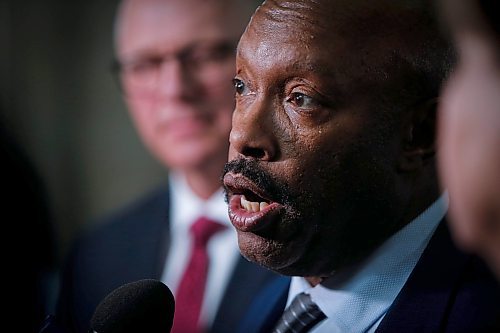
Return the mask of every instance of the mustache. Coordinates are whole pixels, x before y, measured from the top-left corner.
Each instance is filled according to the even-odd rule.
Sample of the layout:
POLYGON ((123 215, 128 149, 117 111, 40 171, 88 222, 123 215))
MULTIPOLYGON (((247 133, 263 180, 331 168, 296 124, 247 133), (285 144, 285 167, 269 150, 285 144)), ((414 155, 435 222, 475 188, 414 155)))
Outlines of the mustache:
MULTIPOLYGON (((221 178, 222 179, 228 173, 240 174, 254 183, 275 201, 279 202, 285 205, 290 205, 292 196, 289 188, 287 184, 272 177, 268 172, 264 170, 256 160, 241 158, 239 159, 233 160, 225 164, 221 178)), ((228 199, 228 193, 227 188, 224 187, 226 195, 226 202, 228 199)))

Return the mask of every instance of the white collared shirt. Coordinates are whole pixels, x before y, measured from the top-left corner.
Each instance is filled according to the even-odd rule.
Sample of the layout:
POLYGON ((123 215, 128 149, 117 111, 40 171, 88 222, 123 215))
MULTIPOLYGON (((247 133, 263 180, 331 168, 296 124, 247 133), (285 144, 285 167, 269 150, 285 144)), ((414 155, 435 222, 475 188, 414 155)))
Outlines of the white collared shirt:
POLYGON ((217 233, 209 240, 208 251, 210 262, 204 300, 199 321, 208 326, 212 324, 230 277, 239 256, 236 232, 229 221, 227 205, 224 200, 223 190, 221 189, 215 193, 206 201, 200 198, 190 189, 185 178, 179 174, 170 173, 169 177, 170 197, 170 245, 166 265, 161 279, 175 294, 190 256, 192 243, 189 231, 191 225, 199 216, 204 216, 227 226, 225 230, 217 233))
POLYGON ((351 271, 349 276, 333 276, 328 279, 328 289, 320 284, 313 288, 309 284, 303 277, 293 277, 288 298, 287 307, 296 295, 304 290, 328 317, 318 324, 311 332, 318 333, 349 333, 374 332, 382 320, 390 306, 406 282, 428 243, 439 223, 445 216, 448 205, 448 196, 445 192, 441 197, 416 218, 386 241, 379 247, 365 260, 351 271))

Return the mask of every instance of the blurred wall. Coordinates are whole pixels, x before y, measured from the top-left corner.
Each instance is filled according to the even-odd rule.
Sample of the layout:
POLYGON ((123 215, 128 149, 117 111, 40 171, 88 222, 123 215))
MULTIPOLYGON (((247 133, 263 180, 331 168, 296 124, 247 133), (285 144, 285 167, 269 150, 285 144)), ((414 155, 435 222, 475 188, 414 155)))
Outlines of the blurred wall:
POLYGON ((166 173, 144 148, 138 138, 121 99, 120 93, 109 71, 109 65, 113 55, 112 28, 117 1, 89 0, 85 1, 15 0, 0 0, 0 101, 7 110, 1 117, 34 163, 45 183, 58 240, 61 258, 75 235, 95 222, 97 218, 105 215, 140 196, 144 192, 165 181, 166 173))

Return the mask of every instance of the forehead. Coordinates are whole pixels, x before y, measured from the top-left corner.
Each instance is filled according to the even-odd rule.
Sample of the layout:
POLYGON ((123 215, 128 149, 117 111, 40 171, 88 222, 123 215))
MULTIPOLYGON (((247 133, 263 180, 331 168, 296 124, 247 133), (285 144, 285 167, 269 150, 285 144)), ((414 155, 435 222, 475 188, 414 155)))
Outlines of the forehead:
POLYGON ((238 65, 245 64, 247 68, 256 68, 270 72, 277 72, 282 66, 285 71, 300 69, 304 72, 318 72, 335 76, 339 82, 364 82, 370 84, 379 84, 384 77, 397 77, 404 73, 399 65, 407 69, 411 66, 405 60, 409 50, 418 48, 426 43, 424 36, 425 25, 418 7, 410 6, 406 0, 400 2, 361 0, 318 0, 314 1, 298 0, 268 0, 256 12, 240 42, 238 50, 238 65))
MULTIPOLYGON (((323 59, 322 54, 328 55, 328 51, 319 47, 322 39, 331 37, 326 26, 319 24, 312 24, 308 19, 312 17, 288 8, 277 8, 265 3, 255 14, 240 41, 238 48, 238 56, 239 60, 243 59, 250 64, 254 64, 261 69, 265 70, 274 71, 281 65, 297 69, 302 68, 306 69, 311 66, 318 66, 323 59)), ((322 67, 329 63, 324 63, 322 67)))
MULTIPOLYGON (((260 45, 266 49, 266 43, 273 40, 278 43, 285 44, 290 42, 294 45, 315 46, 324 43, 325 39, 331 39, 334 31, 333 26, 333 21, 324 19, 326 15, 320 15, 320 7, 313 7, 298 3, 283 4, 279 5, 273 2, 265 2, 259 9, 252 19, 243 37, 247 37, 247 42, 256 42, 261 41, 260 45)), ((330 10, 328 6, 325 10, 330 10)), ((317 52, 320 50, 313 50, 317 52)))
POLYGON ((234 6, 229 6, 222 1, 192 0, 126 0, 121 10, 117 27, 117 51, 121 56, 140 51, 174 51, 199 41, 216 40, 237 40, 242 31, 245 24, 243 11, 237 11, 234 6))
POLYGON ((332 71, 348 72, 351 76, 355 74, 352 70, 358 67, 362 57, 358 51, 360 47, 364 49, 363 57, 369 53, 372 58, 376 56, 380 49, 368 46, 373 44, 374 37, 354 30, 351 25, 355 19, 350 6, 334 6, 333 2, 287 1, 266 1, 259 9, 252 19, 240 42, 238 53, 239 58, 254 64, 262 69, 275 70, 281 65, 287 66, 286 70, 293 69, 301 69, 305 71, 318 71, 324 73, 328 73, 332 71), (350 67, 348 71, 346 66, 350 67))

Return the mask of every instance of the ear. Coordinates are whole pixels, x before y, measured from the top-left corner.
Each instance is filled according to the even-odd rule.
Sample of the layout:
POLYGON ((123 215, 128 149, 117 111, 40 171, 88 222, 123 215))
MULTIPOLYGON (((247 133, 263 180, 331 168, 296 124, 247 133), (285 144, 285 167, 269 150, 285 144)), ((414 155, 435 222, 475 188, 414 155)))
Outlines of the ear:
POLYGON ((399 168, 401 171, 408 172, 421 168, 431 160, 435 155, 436 127, 436 114, 438 99, 434 98, 418 105, 413 111, 409 122, 404 130, 403 149, 399 163, 399 168))

